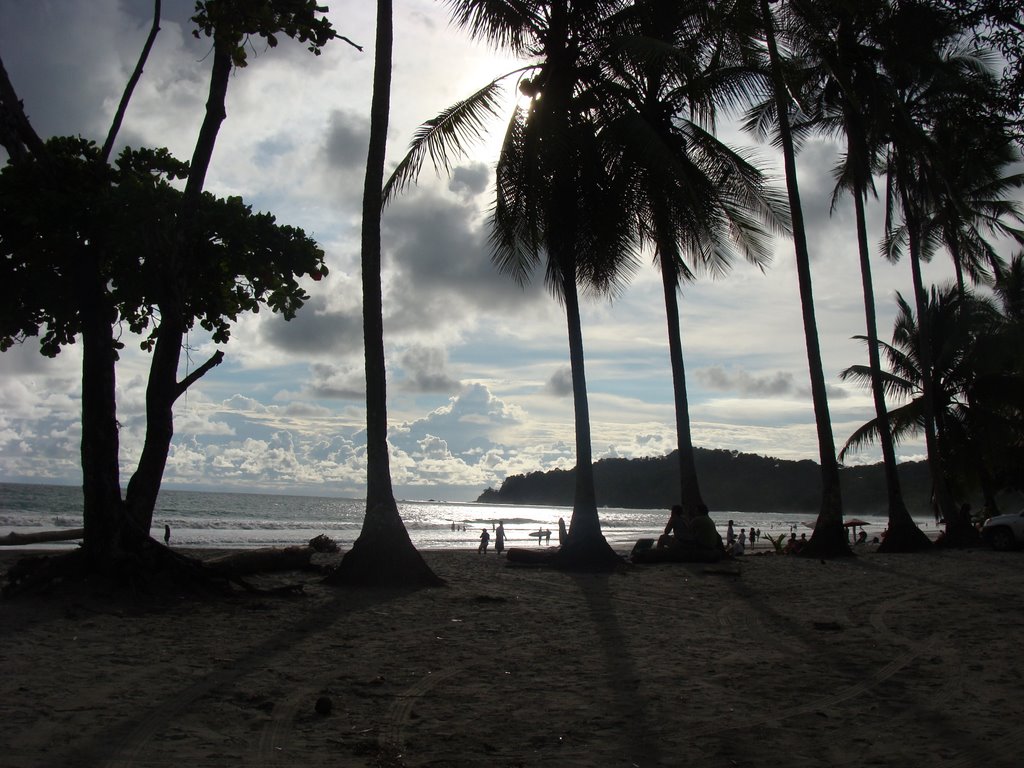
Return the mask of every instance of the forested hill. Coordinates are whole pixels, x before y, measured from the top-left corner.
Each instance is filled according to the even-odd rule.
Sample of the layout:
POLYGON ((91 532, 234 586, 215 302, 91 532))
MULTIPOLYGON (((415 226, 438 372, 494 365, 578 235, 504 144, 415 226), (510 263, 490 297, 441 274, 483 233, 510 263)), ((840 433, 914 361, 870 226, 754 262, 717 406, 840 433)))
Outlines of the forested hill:
MULTIPOLYGON (((790 461, 731 451, 697 448, 696 463, 703 498, 712 510, 747 511, 798 511, 817 512, 820 506, 820 466, 812 461, 790 461)), ((600 506, 634 508, 669 508, 679 497, 679 474, 677 457, 674 452, 666 457, 635 459, 603 459, 594 464, 597 501, 600 506)), ((572 506, 574 486, 574 469, 508 476, 499 490, 488 489, 478 498, 478 502, 572 506)), ((888 514, 883 465, 876 465, 841 468, 841 480, 844 513, 888 514)), ((926 462, 910 462, 898 465, 905 502, 913 514, 929 515, 930 482, 926 462)))

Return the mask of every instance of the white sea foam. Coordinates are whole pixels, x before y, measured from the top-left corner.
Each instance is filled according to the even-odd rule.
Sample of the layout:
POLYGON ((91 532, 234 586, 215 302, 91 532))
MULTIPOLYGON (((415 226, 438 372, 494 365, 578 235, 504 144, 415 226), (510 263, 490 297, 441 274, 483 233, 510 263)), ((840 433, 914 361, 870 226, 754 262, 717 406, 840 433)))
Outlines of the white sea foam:
MULTIPOLYGON (((366 504, 359 500, 318 497, 199 492, 164 490, 160 495, 154 516, 152 536, 162 541, 164 525, 171 526, 173 546, 236 548, 301 544, 324 533, 346 548, 352 544, 361 529, 366 504)), ((528 535, 539 530, 551 530, 551 545, 557 544, 559 518, 570 524, 572 509, 554 506, 526 506, 412 501, 399 503, 401 515, 414 545, 424 549, 475 549, 482 529, 492 530, 502 520, 510 546, 539 546, 537 537, 528 535)), ((81 527, 82 491, 76 487, 0 483, 0 534, 81 527)), ((664 528, 668 511, 607 508, 599 510, 603 534, 616 549, 627 551, 638 538, 655 538, 664 528)), ((712 516, 723 536, 729 519, 734 520, 734 530, 758 528, 765 534, 810 533, 816 515, 803 513, 748 513, 712 511, 712 516)), ((869 538, 880 534, 887 524, 885 517, 863 516, 869 538)), ((917 520, 924 530, 934 529, 933 522, 917 520)), ((762 539, 757 548, 771 547, 762 539)), ((68 542, 54 546, 75 546, 68 542)))

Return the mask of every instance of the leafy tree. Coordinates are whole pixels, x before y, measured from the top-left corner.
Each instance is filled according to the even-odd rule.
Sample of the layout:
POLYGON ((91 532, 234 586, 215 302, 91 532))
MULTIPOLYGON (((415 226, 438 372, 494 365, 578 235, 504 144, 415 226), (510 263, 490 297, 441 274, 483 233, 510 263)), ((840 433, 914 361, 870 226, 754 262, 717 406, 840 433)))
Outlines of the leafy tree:
POLYGON ((361 253, 367 420, 367 506, 360 535, 329 580, 334 583, 377 585, 435 585, 440 583, 413 545, 398 511, 391 480, 387 436, 387 409, 381 277, 381 212, 383 200, 383 181, 389 111, 393 40, 393 14, 391 0, 377 0, 375 58, 369 146, 363 193, 361 253))
POLYGON ((159 1, 151 32, 102 150, 81 139, 53 139, 45 143, 34 133, 0 61, 0 135, 10 159, 2 172, 2 232, 5 303, 1 347, 41 333, 41 351, 51 356, 80 336, 83 345, 82 440, 85 552, 92 568, 111 569, 123 556, 148 546, 151 517, 173 433, 172 405, 185 390, 222 358, 220 352, 181 381, 176 378, 183 337, 197 322, 219 342, 228 340, 230 324, 240 312, 256 311, 261 304, 290 318, 307 297, 294 278, 308 273, 317 278, 326 273, 321 250, 298 229, 278 226, 269 214, 255 214, 238 198, 219 200, 202 191, 224 109, 225 93, 232 68, 245 66, 248 37, 261 34, 272 47, 281 33, 308 43, 314 53, 336 34, 311 1, 210 0, 196 3, 196 33, 213 36, 213 66, 206 114, 190 164, 179 163, 164 150, 125 150, 113 165, 108 162, 117 131, 159 25, 159 1), (121 322, 137 333, 149 332, 142 346, 153 351, 147 394, 147 435, 139 464, 122 501, 119 478, 118 435, 114 389, 118 342, 113 331, 121 322), (171 183, 183 179, 184 191, 171 183))
POLYGON ((1024 147, 1024 7, 1016 0, 941 0, 941 6, 954 14, 955 21, 967 34, 973 45, 998 51, 1002 58, 1002 65, 999 79, 997 109, 1000 122, 1005 120, 1018 144, 1024 147))

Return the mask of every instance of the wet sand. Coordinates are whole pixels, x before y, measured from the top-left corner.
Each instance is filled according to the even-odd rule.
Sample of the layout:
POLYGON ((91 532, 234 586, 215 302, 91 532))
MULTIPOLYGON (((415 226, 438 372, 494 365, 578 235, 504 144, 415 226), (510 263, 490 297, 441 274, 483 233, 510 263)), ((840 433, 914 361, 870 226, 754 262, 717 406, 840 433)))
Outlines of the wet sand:
MULTIPOLYGON (((76 590, 0 602, 0 763, 9 768, 52 766, 549 766, 1019 766, 1024 679, 1021 577, 1024 553, 976 550, 915 555, 878 555, 828 562, 771 556, 746 556, 737 575, 697 565, 636 566, 611 575, 580 575, 509 566, 493 553, 428 552, 424 555, 449 586, 407 593, 328 588, 308 573, 263 577, 261 585, 304 582, 306 596, 147 600, 76 590), (329 715, 315 712, 320 697, 331 699, 329 715)), ((0 552, 0 569, 22 552, 0 552)))

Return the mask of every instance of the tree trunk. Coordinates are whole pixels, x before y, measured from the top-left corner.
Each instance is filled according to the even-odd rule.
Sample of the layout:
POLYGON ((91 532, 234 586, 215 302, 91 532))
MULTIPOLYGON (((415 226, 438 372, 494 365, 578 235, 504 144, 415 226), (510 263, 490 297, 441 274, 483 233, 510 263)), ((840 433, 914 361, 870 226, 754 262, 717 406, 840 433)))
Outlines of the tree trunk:
POLYGON ((361 257, 367 422, 367 506, 360 535, 335 571, 327 579, 328 583, 373 586, 434 586, 443 583, 432 571, 415 548, 401 519, 393 493, 387 437, 386 375, 381 278, 381 208, 390 96, 393 38, 392 0, 378 0, 370 137, 363 195, 361 246, 361 257))
POLYGON ((699 486, 690 426, 690 422, 677 297, 678 285, 678 271, 675 261, 677 254, 675 248, 666 244, 659 247, 659 254, 666 308, 670 357, 673 381, 678 457, 680 473, 680 502, 685 511, 695 513, 704 503, 699 486))
POLYGON ((82 373, 82 420, 81 461, 83 476, 83 506, 84 550, 90 567, 98 571, 106 569, 122 549, 121 535, 125 512, 121 495, 119 465, 119 425, 117 421, 115 387, 116 377, 115 368, 117 356, 113 335, 113 325, 116 320, 116 311, 109 305, 103 280, 93 247, 85 248, 78 265, 79 275, 81 331, 83 352, 82 373))
POLYGON ((174 433, 173 406, 176 398, 177 372, 183 337, 176 314, 180 312, 180 303, 174 302, 176 309, 172 310, 169 302, 161 302, 161 323, 151 361, 146 396, 146 436, 139 463, 128 485, 125 501, 128 511, 128 534, 136 543, 149 537, 153 515, 174 433))
POLYGON ((878 550, 888 552, 909 552, 929 548, 932 542, 915 524, 903 500, 897 466, 895 451, 885 399, 882 380, 876 315, 864 203, 864 188, 862 184, 854 193, 855 211, 866 322, 871 383, 886 483, 888 507, 888 533, 878 550))
POLYGON ((774 92, 784 157, 786 182, 791 212, 797 270, 819 451, 822 483, 822 502, 814 531, 810 540, 800 553, 813 557, 832 557, 852 554, 843 524, 842 506, 838 466, 834 445, 814 310, 810 263, 797 179, 794 147, 788 117, 787 91, 782 77, 771 12, 767 0, 760 0, 762 14, 774 85, 774 92))
POLYGON ((582 332, 574 267, 563 263, 572 257, 563 256, 561 278, 566 312, 573 390, 576 460, 573 510, 566 542, 557 555, 558 564, 564 567, 602 570, 612 566, 620 561, 602 534, 595 493, 588 397, 586 383, 582 332))
POLYGON ((220 128, 226 117, 226 96, 233 64, 230 53, 223 44, 215 44, 206 111, 194 149, 185 190, 178 215, 175 236, 168 252, 161 254, 162 294, 158 297, 161 319, 150 367, 146 396, 147 431, 139 464, 129 483, 126 496, 128 515, 127 535, 133 547, 148 538, 155 508, 174 432, 173 407, 181 391, 177 374, 185 332, 185 310, 183 296, 188 287, 187 261, 195 241, 195 217, 220 128))
POLYGON ((918 326, 919 357, 922 379, 922 400, 927 459, 932 482, 933 502, 940 518, 946 524, 946 533, 942 540, 948 545, 961 546, 978 540, 974 528, 962 521, 946 477, 941 447, 936 428, 934 366, 930 318, 927 307, 927 294, 924 284, 920 260, 920 233, 917 216, 908 195, 904 191, 902 200, 905 213, 909 244, 909 250, 918 326))

